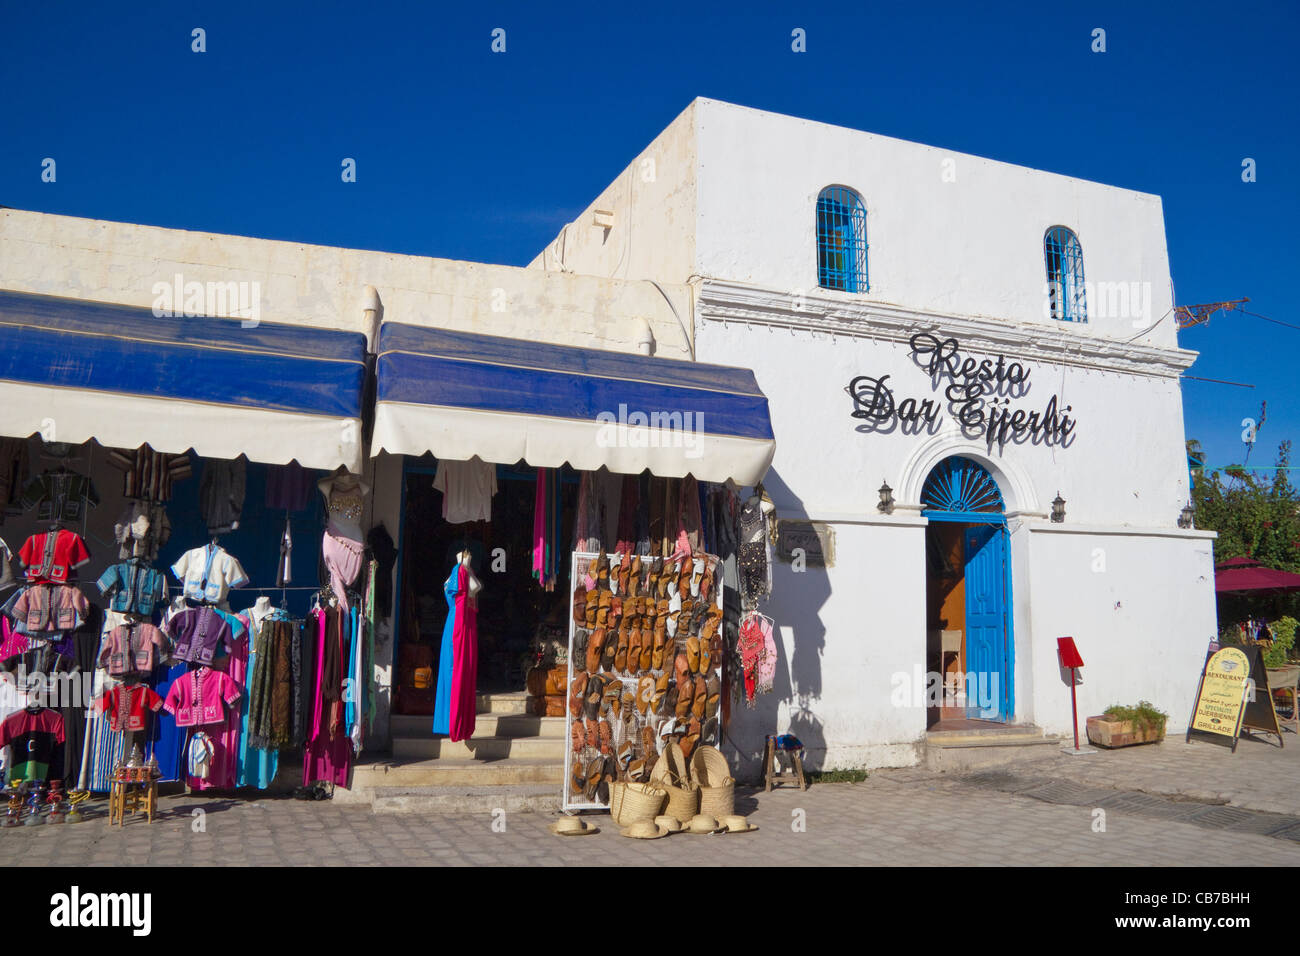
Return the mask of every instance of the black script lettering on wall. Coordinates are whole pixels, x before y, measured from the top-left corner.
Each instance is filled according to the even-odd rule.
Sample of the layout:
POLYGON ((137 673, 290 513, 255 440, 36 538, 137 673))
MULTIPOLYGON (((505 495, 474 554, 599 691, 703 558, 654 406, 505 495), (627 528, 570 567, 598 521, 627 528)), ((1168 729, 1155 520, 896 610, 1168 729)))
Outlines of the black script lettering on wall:
MULTIPOLYGON (((983 437, 990 450, 996 445, 1000 448, 1008 442, 1071 446, 1076 423, 1071 405, 1063 405, 1053 394, 1042 408, 1031 409, 1013 405, 1013 400, 1025 397, 1030 389, 1030 370, 1020 361, 1001 355, 980 359, 962 354, 957 338, 941 338, 930 333, 917 333, 910 340, 913 361, 929 376, 932 393, 941 389, 949 411, 967 438, 983 437)), ((925 430, 933 432, 942 419, 939 403, 932 398, 898 397, 889 383, 891 375, 853 377, 847 389, 853 401, 852 417, 866 422, 858 430, 890 433, 897 424, 906 435, 925 430)))

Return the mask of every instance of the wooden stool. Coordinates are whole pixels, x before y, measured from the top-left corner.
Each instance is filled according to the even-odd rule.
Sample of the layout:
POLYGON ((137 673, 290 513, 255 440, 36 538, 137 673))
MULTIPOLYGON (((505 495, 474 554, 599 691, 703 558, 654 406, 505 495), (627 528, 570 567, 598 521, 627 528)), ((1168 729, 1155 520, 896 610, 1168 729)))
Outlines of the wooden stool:
POLYGON ((777 739, 775 735, 767 735, 765 747, 764 773, 765 779, 765 792, 771 792, 774 783, 779 785, 786 781, 795 782, 801 790, 806 790, 807 786, 802 765, 801 751, 786 751, 789 755, 793 769, 778 773, 774 771, 776 761, 777 739))
POLYGON ((149 823, 153 823, 157 798, 157 782, 153 780, 145 781, 115 780, 110 782, 109 806, 111 824, 124 825, 124 817, 127 812, 133 814, 143 811, 149 823))

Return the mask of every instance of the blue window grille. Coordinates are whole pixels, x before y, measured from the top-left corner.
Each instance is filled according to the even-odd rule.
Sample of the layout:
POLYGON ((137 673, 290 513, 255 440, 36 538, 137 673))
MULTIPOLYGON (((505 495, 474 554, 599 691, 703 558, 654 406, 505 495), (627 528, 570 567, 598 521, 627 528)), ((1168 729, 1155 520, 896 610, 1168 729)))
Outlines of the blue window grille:
POLYGON ((965 457, 954 456, 943 460, 928 475, 922 490, 922 515, 933 519, 999 523, 1004 520, 1005 503, 996 481, 981 464, 965 457))
POLYGON ((1046 270, 1052 318, 1064 321, 1087 322, 1087 310, 1082 253, 1078 237, 1069 229, 1062 226, 1054 226, 1047 230, 1044 242, 1046 270))
POLYGON ((869 291, 867 267, 866 214, 861 198, 852 190, 842 187, 828 187, 819 194, 817 205, 817 249, 819 286, 853 293, 869 291))

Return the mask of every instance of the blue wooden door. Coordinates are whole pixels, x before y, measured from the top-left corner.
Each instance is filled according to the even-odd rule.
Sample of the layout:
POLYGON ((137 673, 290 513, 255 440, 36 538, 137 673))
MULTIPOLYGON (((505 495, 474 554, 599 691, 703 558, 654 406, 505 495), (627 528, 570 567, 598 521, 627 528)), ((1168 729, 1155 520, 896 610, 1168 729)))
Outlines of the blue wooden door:
POLYGON ((967 683, 967 717, 1006 722, 1009 718, 1010 681, 1007 642, 1006 546, 1004 526, 991 524, 967 528, 965 532, 965 631, 967 683))

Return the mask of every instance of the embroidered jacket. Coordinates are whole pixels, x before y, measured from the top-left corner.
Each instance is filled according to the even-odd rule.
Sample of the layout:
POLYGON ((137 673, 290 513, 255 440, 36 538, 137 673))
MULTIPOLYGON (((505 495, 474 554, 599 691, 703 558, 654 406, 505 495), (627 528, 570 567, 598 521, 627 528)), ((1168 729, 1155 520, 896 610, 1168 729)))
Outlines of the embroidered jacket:
POLYGON ((228 653, 233 642, 233 631, 227 620, 215 609, 208 607, 186 609, 175 614, 167 621, 166 632, 174 641, 173 660, 204 664, 212 663, 218 643, 224 643, 228 653))
POLYGON ((97 585, 102 594, 111 595, 109 609, 117 612, 137 614, 146 617, 152 616, 155 606, 166 601, 166 588, 165 577, 161 572, 134 562, 122 562, 109 567, 98 580, 97 585))
POLYGON ((30 481, 24 489, 21 503, 26 510, 37 506, 37 521, 80 521, 86 507, 96 507, 99 503, 99 498, 93 483, 88 477, 69 471, 46 471, 30 481))
POLYGON ((131 685, 121 684, 107 691, 99 701, 99 712, 108 715, 110 728, 113 732, 146 730, 147 713, 156 713, 163 709, 164 701, 151 689, 143 685, 131 685))
POLYGON ((209 545, 186 552, 171 568, 172 572, 183 584, 183 596, 191 600, 219 603, 224 601, 230 588, 245 585, 249 579, 238 560, 217 545, 209 545))
POLYGON ((37 585, 24 589, 12 606, 11 612, 20 629, 27 633, 73 630, 81 626, 89 609, 89 602, 78 588, 65 585, 37 585))
POLYGON ((106 637, 98 659, 99 666, 106 667, 110 676, 119 676, 136 672, 145 673, 153 670, 159 659, 166 658, 167 646, 166 636, 156 627, 147 623, 125 624, 112 629, 106 637))
POLYGON ((28 538, 19 552, 19 558, 25 569, 28 580, 34 583, 67 583, 70 572, 90 562, 90 555, 83 540, 73 532, 64 530, 34 534, 28 538))
POLYGON ((106 457, 109 463, 124 472, 123 494, 125 498, 164 502, 171 498, 173 482, 190 476, 192 472, 189 456, 183 454, 177 455, 155 452, 146 444, 133 451, 111 450, 106 457))
POLYGON ((225 718, 224 705, 233 705, 240 696, 240 688, 226 673, 202 666, 174 680, 165 702, 166 711, 175 715, 177 727, 198 726, 222 722, 225 718))

